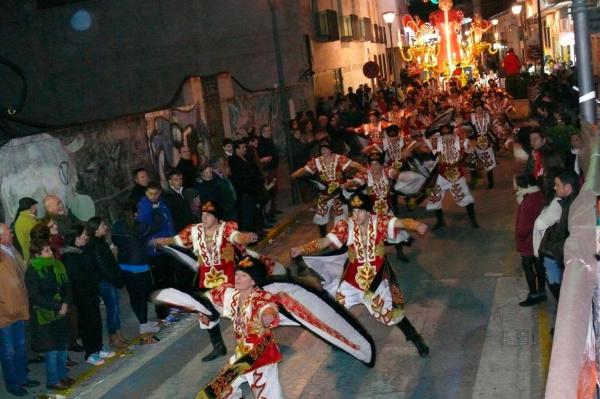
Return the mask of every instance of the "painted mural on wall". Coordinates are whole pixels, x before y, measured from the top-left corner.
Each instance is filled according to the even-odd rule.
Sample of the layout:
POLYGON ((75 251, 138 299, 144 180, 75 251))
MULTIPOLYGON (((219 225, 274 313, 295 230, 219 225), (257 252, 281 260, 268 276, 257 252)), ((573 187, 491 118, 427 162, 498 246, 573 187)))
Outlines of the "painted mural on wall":
MULTIPOLYGON (((283 132, 283 128, 281 125, 279 92, 275 91, 261 91, 263 92, 240 94, 234 97, 228 104, 230 119, 231 129, 234 139, 245 137, 252 132, 258 135, 262 125, 267 124, 272 126, 274 133, 273 138, 281 151, 285 146, 285 137, 277 132, 283 132)), ((307 101, 312 97, 312 86, 308 84, 299 84, 290 89, 288 93, 292 104, 289 111, 292 118, 295 117, 296 111, 302 111, 314 109, 314 104, 307 101)))
MULTIPOLYGON (((58 195, 77 218, 84 221, 95 215, 100 215, 114 221, 118 217, 123 200, 127 197, 132 186, 131 171, 138 166, 149 166, 149 156, 144 134, 144 120, 140 117, 117 120, 54 132, 13 139, 0 148, 0 220, 11 222, 15 215, 19 199, 26 196, 34 198, 40 202, 48 194, 58 195)), ((39 217, 44 215, 41 205, 39 217)))
POLYGON ((1 186, 0 195, 6 221, 12 221, 15 216, 19 199, 23 197, 32 197, 40 202, 48 194, 55 194, 65 201, 75 216, 82 220, 87 220, 95 214, 95 206, 92 197, 77 191, 78 177, 73 154, 81 149, 84 143, 84 138, 78 137, 66 146, 58 139, 47 134, 42 134, 34 136, 14 139, 0 148, 0 178, 1 186))
POLYGON ((234 138, 242 138, 253 132, 259 134, 260 127, 264 124, 275 126, 279 126, 279 106, 278 99, 275 92, 265 91, 266 92, 255 93, 236 96, 229 104, 229 111, 231 127, 234 138))
POLYGON ((166 187, 166 175, 171 169, 176 168, 181 159, 191 159, 197 165, 201 164, 207 160, 210 155, 207 126, 201 117, 198 103, 187 106, 153 112, 145 114, 146 126, 146 134, 151 161, 154 169, 160 178, 161 184, 166 187))

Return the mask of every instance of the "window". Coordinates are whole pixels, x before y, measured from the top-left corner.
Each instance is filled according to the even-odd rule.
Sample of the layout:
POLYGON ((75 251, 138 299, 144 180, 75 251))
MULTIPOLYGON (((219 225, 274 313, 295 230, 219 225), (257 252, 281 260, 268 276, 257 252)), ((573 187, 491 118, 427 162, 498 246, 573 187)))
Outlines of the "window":
POLYGON ((318 13, 317 40, 326 41, 334 41, 339 40, 340 36, 339 34, 337 12, 333 10, 325 10, 318 13))
POLYGON ((353 39, 353 33, 351 16, 349 15, 348 15, 343 17, 342 27, 341 32, 341 40, 344 41, 352 41, 353 39))

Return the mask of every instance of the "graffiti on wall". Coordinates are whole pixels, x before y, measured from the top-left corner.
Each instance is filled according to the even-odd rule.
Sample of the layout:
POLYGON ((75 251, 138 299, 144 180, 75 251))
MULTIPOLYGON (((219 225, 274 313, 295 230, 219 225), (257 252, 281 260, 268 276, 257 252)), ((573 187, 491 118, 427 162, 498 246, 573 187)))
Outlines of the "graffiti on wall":
POLYGON ((145 114, 146 126, 146 134, 151 161, 154 169, 160 178, 161 184, 166 188, 166 174, 172 169, 177 167, 181 159, 191 159, 196 166, 206 162, 210 154, 208 135, 208 130, 205 122, 201 118, 198 104, 159 111, 145 114))
POLYGON ((229 104, 229 111, 231 127, 234 138, 242 138, 253 132, 258 135, 260 127, 265 124, 271 125, 276 127, 279 123, 279 105, 277 97, 274 92, 262 92, 245 95, 235 97, 229 104))
POLYGON ((78 176, 73 154, 82 149, 85 139, 78 137, 66 146, 58 139, 47 134, 41 134, 35 136, 13 139, 0 148, 0 176, 1 188, 0 193, 5 222, 14 220, 19 199, 23 197, 32 197, 40 202, 48 194, 54 194, 60 196, 79 220, 87 220, 95 214, 95 206, 91 197, 78 191, 78 176))
MULTIPOLYGON (((57 195, 80 221, 87 221, 91 216, 100 215, 114 221, 119 215, 122 201, 126 198, 132 186, 131 170, 138 166, 148 166, 148 150, 145 144, 142 119, 110 122, 69 129, 51 134, 45 133, 21 138, 13 139, 0 148, 0 220, 11 222, 15 215, 21 197, 33 197, 40 203, 47 194, 57 195)), ((44 216, 40 205, 40 216, 44 216)))

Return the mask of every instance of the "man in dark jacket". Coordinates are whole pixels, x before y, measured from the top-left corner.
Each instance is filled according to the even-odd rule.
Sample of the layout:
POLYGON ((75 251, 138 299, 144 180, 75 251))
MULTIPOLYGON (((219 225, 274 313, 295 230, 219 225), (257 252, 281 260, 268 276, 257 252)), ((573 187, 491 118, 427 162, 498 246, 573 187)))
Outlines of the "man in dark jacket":
POLYGON ((241 231, 253 232, 257 233, 259 229, 257 214, 257 209, 258 201, 257 194, 264 182, 258 165, 247 158, 246 140, 235 140, 234 147, 235 154, 230 159, 231 179, 237 194, 239 217, 239 226, 241 231))
POLYGON ((554 180, 554 190, 562 209, 560 218, 558 222, 547 229, 540 245, 540 252, 544 259, 544 265, 546 268, 547 281, 551 291, 557 300, 559 299, 560 287, 564 270, 564 245, 566 240, 569 236, 568 223, 568 219, 570 207, 573 201, 578 195, 580 186, 578 176, 572 171, 568 170, 560 173, 554 180))
POLYGON ((263 125, 261 128, 261 134, 258 140, 258 145, 257 152, 260 162, 263 166, 266 182, 271 188, 268 192, 269 194, 270 206, 267 217, 273 218, 280 212, 277 208, 276 202, 278 189, 278 179, 277 174, 279 166, 279 153, 272 137, 272 128, 268 125, 263 125))
POLYGON ((184 195, 184 190, 190 190, 188 189, 184 189, 183 184, 184 179, 182 172, 176 169, 172 169, 167 175, 167 179, 169 186, 163 194, 162 197, 164 202, 171 212, 175 231, 178 232, 194 222, 194 217, 189 203, 184 195))
POLYGON ((145 168, 141 167, 136 169, 132 172, 134 180, 134 186, 131 191, 129 198, 137 204, 141 198, 143 198, 145 194, 146 188, 150 180, 148 172, 145 168))

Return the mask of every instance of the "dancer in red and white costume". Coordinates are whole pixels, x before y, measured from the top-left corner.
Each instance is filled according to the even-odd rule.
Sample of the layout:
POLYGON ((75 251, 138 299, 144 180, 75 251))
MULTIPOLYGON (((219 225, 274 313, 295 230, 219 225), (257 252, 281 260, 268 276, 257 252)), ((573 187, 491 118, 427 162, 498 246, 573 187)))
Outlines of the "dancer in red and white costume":
MULTIPOLYGON (((171 238, 157 239, 157 244, 165 246, 174 244, 186 248, 191 249, 198 260, 197 277, 197 287, 203 290, 213 289, 225 284, 234 282, 235 264, 237 255, 243 252, 245 245, 256 241, 257 237, 255 233, 243 233, 238 230, 237 223, 229 221, 222 221, 218 219, 220 212, 220 206, 212 200, 206 200, 201 203, 202 219, 201 223, 189 225, 175 236, 171 238)), ((208 331, 214 350, 201 360, 209 361, 226 354, 226 348, 219 327, 217 327, 208 331)))
POLYGON ((473 105, 475 112, 471 114, 471 122, 475 129, 476 148, 475 151, 478 162, 478 166, 487 172, 488 188, 493 188, 494 184, 494 179, 493 170, 497 165, 492 142, 491 123, 491 118, 489 112, 485 109, 483 101, 479 100, 475 100, 473 105))
POLYGON ((296 171, 291 175, 293 179, 308 175, 312 175, 316 177, 325 188, 320 193, 317 202, 317 210, 312 222, 318 225, 321 236, 325 235, 327 231, 327 226, 331 213, 334 217, 334 222, 343 219, 347 216, 347 206, 343 204, 340 197, 345 181, 343 173, 353 169, 358 171, 365 172, 366 170, 363 166, 343 155, 333 153, 332 146, 328 143, 321 143, 320 148, 321 156, 312 159, 302 168, 296 171))
POLYGON ((368 195, 360 193, 350 196, 350 204, 352 208, 352 216, 335 224, 330 233, 325 237, 291 249, 290 254, 292 258, 316 253, 332 245, 339 248, 345 245, 348 249, 348 257, 342 274, 332 281, 325 289, 334 295, 339 303, 348 308, 361 303, 377 321, 388 326, 397 325, 409 341, 413 342, 421 356, 426 356, 430 350, 405 315, 404 308, 404 296, 385 254, 384 246, 386 241, 395 239, 400 229, 414 230, 421 234, 425 234, 427 226, 412 219, 399 219, 392 216, 373 214, 372 201, 368 195))
POLYGON ((452 126, 447 125, 440 128, 440 134, 432 136, 427 142, 434 154, 438 156, 439 168, 439 173, 435 185, 430 193, 427 209, 435 211, 437 221, 432 230, 436 230, 446 225, 445 224, 442 207, 443 198, 448 190, 457 204, 458 205, 466 208, 473 228, 479 228, 475 217, 474 200, 466 181, 463 163, 465 154, 471 152, 468 139, 463 138, 454 132, 452 126))
MULTIPOLYGON (((206 293, 209 299, 222 316, 231 319, 236 340, 234 355, 229 359, 228 366, 199 393, 195 398, 219 398, 236 399, 242 397, 241 385, 247 381, 256 398, 273 399, 283 398, 281 386, 279 382, 277 364, 282 358, 271 329, 278 326, 280 321, 278 307, 272 294, 257 287, 267 275, 266 268, 254 259, 248 257, 241 260, 235 268, 235 284, 225 284, 206 293), (228 368, 236 363, 245 370, 241 373, 235 368, 228 368), (237 376, 231 380, 230 375, 236 372, 237 376)), ((212 328, 216 323, 201 313, 199 319, 202 328, 212 328)))

